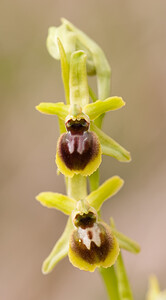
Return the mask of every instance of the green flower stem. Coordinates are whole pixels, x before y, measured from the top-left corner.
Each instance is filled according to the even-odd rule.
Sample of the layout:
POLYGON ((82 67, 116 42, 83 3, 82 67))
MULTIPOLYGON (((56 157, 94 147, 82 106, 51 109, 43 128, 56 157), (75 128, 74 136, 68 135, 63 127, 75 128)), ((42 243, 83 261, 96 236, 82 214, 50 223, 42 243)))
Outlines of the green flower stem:
POLYGON ((110 300, 120 300, 119 294, 118 285, 117 279, 115 271, 114 266, 107 268, 99 268, 99 271, 102 277, 106 287, 108 295, 110 300))
POLYGON ((120 297, 120 300, 133 300, 132 292, 130 286, 129 282, 125 268, 123 261, 123 260, 122 256, 121 251, 117 259, 116 266, 116 272, 118 281, 118 285, 120 297))
POLYGON ((90 191, 92 192, 98 188, 99 186, 100 176, 99 171, 99 167, 93 174, 89 176, 90 191))
POLYGON ((71 178, 68 177, 67 190, 67 195, 72 198, 78 201, 85 198, 87 195, 87 180, 85 176, 77 175, 75 175, 71 178))
MULTIPOLYGON (((117 263, 117 276, 116 274, 113 266, 109 268, 100 268, 99 270, 102 277, 104 281, 107 291, 110 300, 133 300, 132 294, 126 272, 125 267, 123 263, 122 257, 120 252, 117 263), (127 298, 124 298, 125 295, 127 295, 127 298)), ((100 81, 102 80, 98 78, 98 87, 99 99, 103 99, 99 97, 102 95, 104 99, 108 97, 109 97, 109 89, 106 85, 104 88, 105 82, 100 81), (100 88, 105 89, 101 92, 100 88)), ((90 176, 90 185, 91 191, 93 191, 99 187, 99 168, 95 174, 90 176)), ((104 117, 105 114, 101 114, 95 121, 95 125, 100 129, 102 126, 102 121, 104 117)), ((96 99, 94 92, 89 88, 91 98, 95 103, 96 99)), ((109 75, 109 81, 111 78, 111 71, 109 75)), ((106 81, 107 85, 108 81, 106 81)))

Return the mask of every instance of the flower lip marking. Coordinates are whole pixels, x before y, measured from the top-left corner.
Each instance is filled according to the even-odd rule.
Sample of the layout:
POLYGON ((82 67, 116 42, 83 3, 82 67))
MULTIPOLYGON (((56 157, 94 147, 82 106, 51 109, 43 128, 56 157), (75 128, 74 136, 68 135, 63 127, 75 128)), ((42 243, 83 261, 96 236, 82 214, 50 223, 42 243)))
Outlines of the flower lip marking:
POLYGON ((58 154, 60 158, 69 169, 75 171, 85 170, 84 169, 91 161, 95 160, 100 153, 100 147, 98 139, 95 133, 88 130, 89 128, 89 121, 88 116, 81 115, 76 116, 78 117, 67 116, 65 126, 66 124, 67 133, 62 134, 59 140, 58 145, 58 154))
POLYGON ((83 230, 80 226, 78 229, 78 233, 79 237, 84 245, 85 245, 88 250, 92 249, 91 248, 91 243, 94 242, 94 244, 98 247, 102 246, 101 245, 101 239, 100 235, 101 231, 99 225, 98 227, 97 223, 94 223, 92 227, 84 229, 83 230))

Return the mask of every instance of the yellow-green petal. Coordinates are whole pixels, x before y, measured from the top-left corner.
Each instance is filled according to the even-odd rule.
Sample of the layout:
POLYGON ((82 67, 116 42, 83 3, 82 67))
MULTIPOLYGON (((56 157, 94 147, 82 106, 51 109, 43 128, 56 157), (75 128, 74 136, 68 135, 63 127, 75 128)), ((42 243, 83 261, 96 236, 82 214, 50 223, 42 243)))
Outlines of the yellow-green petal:
POLYGON ((99 211, 104 201, 116 194, 120 189, 123 186, 124 182, 119 176, 116 176, 112 177, 106 181, 97 189, 88 195, 86 199, 92 207, 93 207, 98 211, 99 211))
POLYGON ((77 203, 74 199, 70 198, 67 196, 59 193, 47 192, 43 192, 38 195, 37 195, 36 199, 44 206, 48 207, 49 208, 55 208, 59 210, 68 215, 70 215, 75 208, 77 203))
POLYGON ((63 120, 67 117, 69 109, 69 105, 65 105, 63 102, 51 103, 43 102, 41 103, 37 106, 36 107, 37 110, 42 113, 47 114, 56 115, 63 120))
POLYGON ((96 126, 95 126, 93 122, 91 122, 91 130, 95 132, 97 134, 101 144, 102 149, 102 153, 105 155, 111 156, 122 162, 129 162, 131 159, 130 153, 124 148, 121 146, 115 141, 107 135, 101 130, 96 126))
POLYGON ((63 233, 60 238, 55 245, 50 254, 43 263, 42 270, 43 273, 46 274, 52 271, 52 270, 58 262, 66 256, 67 256, 69 247, 69 238, 71 233, 73 229, 73 225, 71 219, 72 218, 69 218, 67 224, 63 233))
POLYGON ((88 104, 83 108, 83 112, 89 116, 90 120, 93 120, 100 116, 102 114, 106 112, 119 109, 125 105, 125 103, 121 97, 115 97, 117 96, 108 98, 105 100, 104 101, 98 100, 95 102, 88 104))

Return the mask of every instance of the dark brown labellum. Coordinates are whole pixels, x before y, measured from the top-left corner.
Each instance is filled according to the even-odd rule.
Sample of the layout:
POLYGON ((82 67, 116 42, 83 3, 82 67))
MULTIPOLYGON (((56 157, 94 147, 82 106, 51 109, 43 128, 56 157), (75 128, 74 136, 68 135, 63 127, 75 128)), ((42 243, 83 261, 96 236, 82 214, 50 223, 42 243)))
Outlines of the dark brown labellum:
POLYGON ((72 251, 78 256, 90 264, 98 264, 105 261, 108 255, 113 248, 113 240, 111 235, 104 224, 103 224, 99 222, 95 222, 91 227, 87 227, 84 229, 80 227, 78 229, 74 230, 72 235, 71 237, 70 246, 72 251))
POLYGON ((83 170, 91 160, 95 159, 99 152, 99 142, 95 134, 92 132, 87 131, 83 130, 82 125, 81 128, 75 124, 71 131, 65 133, 60 137, 58 150, 59 154, 60 157, 67 167, 71 170, 83 170))

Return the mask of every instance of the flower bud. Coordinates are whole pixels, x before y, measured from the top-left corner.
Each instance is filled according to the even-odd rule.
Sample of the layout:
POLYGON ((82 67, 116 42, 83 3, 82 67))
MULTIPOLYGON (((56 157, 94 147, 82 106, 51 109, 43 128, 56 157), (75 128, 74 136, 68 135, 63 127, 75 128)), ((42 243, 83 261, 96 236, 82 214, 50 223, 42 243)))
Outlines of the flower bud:
POLYGON ((59 139, 57 147, 56 162, 60 172, 67 176, 71 177, 75 174, 82 174, 83 176, 87 176, 93 173, 99 166, 101 162, 101 149, 99 141, 97 135, 93 132, 89 131, 89 122, 88 117, 81 115, 76 117, 68 117, 65 126, 66 124, 67 133, 62 134, 59 139))
POLYGON ((62 26, 56 27, 50 27, 48 32, 47 43, 46 42, 48 51, 52 57, 59 60, 60 59, 60 55, 59 50, 57 39, 58 38, 60 39, 65 50, 66 55, 70 58, 71 54, 72 53, 74 52, 76 47, 75 45, 76 41, 76 34, 68 30, 65 24, 60 25, 62 26))

